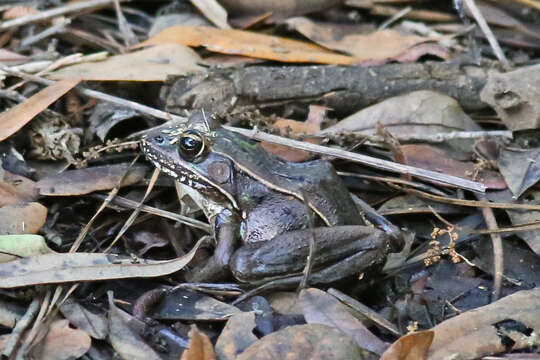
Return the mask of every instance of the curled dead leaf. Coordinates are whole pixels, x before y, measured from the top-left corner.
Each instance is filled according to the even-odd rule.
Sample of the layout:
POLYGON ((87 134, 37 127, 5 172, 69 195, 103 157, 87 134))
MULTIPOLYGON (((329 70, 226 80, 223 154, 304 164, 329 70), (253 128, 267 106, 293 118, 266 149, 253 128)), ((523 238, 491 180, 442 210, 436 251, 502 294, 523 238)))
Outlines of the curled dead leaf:
POLYGON ((219 29, 208 27, 174 26, 165 29, 153 37, 137 45, 137 47, 169 43, 176 43, 196 47, 205 47, 210 51, 234 55, 242 55, 250 57, 285 62, 335 64, 353 64, 360 60, 353 57, 337 54, 316 45, 280 37, 233 29, 219 29))

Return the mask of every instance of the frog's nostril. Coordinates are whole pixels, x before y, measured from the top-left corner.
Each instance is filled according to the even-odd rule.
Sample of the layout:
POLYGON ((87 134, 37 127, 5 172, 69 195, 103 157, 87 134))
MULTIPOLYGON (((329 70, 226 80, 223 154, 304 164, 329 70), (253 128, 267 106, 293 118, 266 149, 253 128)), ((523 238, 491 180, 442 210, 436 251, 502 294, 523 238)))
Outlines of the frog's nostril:
POLYGON ((158 135, 154 137, 154 141, 159 144, 162 144, 164 141, 165 140, 163 136, 159 135, 158 135))

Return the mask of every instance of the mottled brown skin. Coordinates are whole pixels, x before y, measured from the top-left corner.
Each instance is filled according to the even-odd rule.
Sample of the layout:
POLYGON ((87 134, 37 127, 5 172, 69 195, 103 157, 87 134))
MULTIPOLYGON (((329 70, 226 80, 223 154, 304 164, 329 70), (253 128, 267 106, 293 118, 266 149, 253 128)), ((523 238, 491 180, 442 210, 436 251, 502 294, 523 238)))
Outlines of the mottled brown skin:
POLYGON ((186 124, 146 136, 141 147, 147 158, 159 168, 179 181, 195 189, 221 209, 213 218, 217 243, 215 253, 206 266, 193 274, 192 281, 209 281, 221 278, 227 273, 226 268, 232 266, 233 274, 240 280, 254 282, 292 272, 301 271, 307 254, 305 245, 313 233, 309 230, 310 210, 315 213, 315 226, 335 226, 324 230, 320 239, 327 242, 318 246, 328 253, 315 259, 316 267, 336 261, 357 251, 380 247, 385 234, 375 229, 357 226, 356 232, 338 230, 334 239, 329 238, 329 230, 338 229, 343 225, 357 225, 361 223, 361 218, 349 193, 329 162, 318 160, 302 163, 288 163, 267 152, 250 139, 211 124, 197 112, 186 124), (185 145, 194 145, 192 139, 186 139, 187 132, 191 132, 196 140, 201 139, 204 144, 196 155, 186 153, 185 145), (231 262, 231 257, 238 245, 236 240, 241 240, 243 246, 231 262), (264 246, 265 256, 255 249, 264 246), (295 247, 294 243, 301 243, 303 238, 304 246, 295 247), (276 260, 281 264, 276 272, 276 260), (358 237, 369 239, 362 243, 358 237), (253 270, 253 277, 250 273, 250 266, 253 270), (286 237, 289 232, 293 237, 286 237))

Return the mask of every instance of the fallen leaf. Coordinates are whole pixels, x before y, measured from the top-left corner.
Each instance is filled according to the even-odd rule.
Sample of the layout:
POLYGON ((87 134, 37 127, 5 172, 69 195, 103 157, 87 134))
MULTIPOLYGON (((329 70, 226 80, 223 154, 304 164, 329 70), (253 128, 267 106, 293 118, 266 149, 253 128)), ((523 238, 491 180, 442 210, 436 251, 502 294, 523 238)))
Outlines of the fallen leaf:
MULTIPOLYGON (((487 196, 490 201, 535 205, 540 205, 540 191, 531 189, 521 196, 519 200, 514 199, 511 191, 494 193, 487 196)), ((515 226, 525 224, 536 223, 540 222, 540 211, 526 210, 518 210, 506 209, 505 211, 510 219, 511 223, 515 226)), ((540 229, 538 230, 520 231, 515 233, 516 236, 524 240, 530 248, 538 256, 540 256, 540 235, 540 229)), ((505 273, 507 270, 505 266, 505 273)))
MULTIPOLYGON (((441 359, 454 357, 457 353, 463 359, 480 358, 507 350, 503 336, 496 324, 506 321, 513 321, 523 324, 525 328, 532 330, 527 337, 532 341, 531 337, 535 335, 540 329, 540 287, 535 289, 517 292, 488 305, 478 308, 473 311, 468 311, 441 323, 432 328, 435 335, 428 353, 428 359, 441 359)), ((517 343, 509 347, 515 350, 523 347, 523 343, 517 343)))
POLYGON ((451 55, 449 50, 442 46, 438 44, 432 43, 423 43, 416 45, 409 48, 400 54, 388 59, 389 60, 402 63, 415 62, 422 57, 428 55, 435 56, 445 60, 449 60, 451 55))
POLYGON ((115 351, 119 354, 122 359, 137 360, 162 360, 161 356, 147 344, 144 340, 130 325, 139 321, 129 314, 115 306, 112 293, 110 290, 108 294, 109 307, 108 318, 109 336, 110 342, 115 351))
POLYGON ((108 333, 108 325, 105 316, 91 312, 74 300, 69 298, 59 305, 59 309, 62 314, 73 325, 89 334, 92 338, 99 339, 105 339, 108 333))
POLYGON ((215 360, 216 358, 213 348, 212 344, 208 336, 203 333, 199 332, 195 325, 192 325, 190 332, 190 340, 188 349, 186 349, 182 355, 181 360, 215 360))
POLYGON ((82 80, 74 77, 70 79, 65 79, 47 87, 42 90, 21 103, 0 114, 0 141, 2 141, 14 134, 36 116, 74 87, 82 80))
POLYGON ((530 149, 521 149, 503 148, 500 154, 498 161, 499 169, 513 195, 518 198, 528 189, 537 183, 540 179, 540 148, 530 149))
POLYGON ((195 320, 204 321, 221 321, 225 320, 231 316, 240 313, 240 310, 236 307, 203 294, 186 290, 178 289, 173 292, 168 294, 156 305, 151 313, 151 317, 156 319, 177 320, 186 320, 191 321, 195 320))
POLYGON ((26 16, 39 14, 42 12, 37 9, 32 7, 26 6, 13 6, 4 12, 2 17, 5 21, 6 20, 14 19, 26 16))
POLYGON ((401 149, 407 160, 408 165, 434 171, 465 178, 473 179, 484 184, 491 189, 504 189, 508 186, 501 175, 497 172, 489 170, 477 170, 472 162, 459 161, 451 158, 442 150, 433 146, 423 145, 412 145, 402 145, 401 149))
POLYGON ((342 332, 332 327, 318 324, 302 325, 290 326, 266 336, 253 344, 237 357, 236 360, 275 360, 279 359, 296 360, 302 360, 306 359, 319 360, 330 359, 335 360, 368 359, 365 352, 361 350, 355 342, 342 332))
POLYGON ((22 202, 29 202, 37 200, 38 194, 36 186, 36 182, 25 177, 11 173, 0 168, 0 206, 2 206, 22 202))
POLYGON ((99 62, 88 62, 65 67, 51 74, 50 77, 54 79, 66 79, 75 77, 79 77, 87 81, 164 81, 170 75, 184 75, 196 72, 201 72, 205 69, 197 64, 201 61, 199 56, 191 49, 183 45, 177 44, 161 44, 156 46, 126 54, 116 55, 99 62))
POLYGON ((122 258, 116 255, 100 253, 66 253, 44 254, 0 264, 0 288, 7 288, 52 283, 59 283, 81 281, 97 281, 101 280, 143 277, 157 277, 173 273, 180 270, 191 261, 202 241, 201 239, 188 254, 175 259, 164 261, 156 261, 139 259, 136 263, 132 258, 122 258))
POLYGON ((18 235, 0 235, 0 263, 4 263, 10 261, 23 257, 27 257, 40 254, 55 253, 47 245, 43 236, 39 235, 23 234, 18 235))
POLYGON ((334 6, 341 2, 338 0, 296 0, 278 1, 256 0, 220 0, 224 7, 228 9, 230 13, 237 15, 244 14, 255 14, 259 15, 262 13, 272 12, 272 13, 280 16, 281 18, 292 15, 300 15, 308 13, 321 11, 334 6))
POLYGON ((43 360, 64 360, 80 358, 88 351, 91 345, 91 338, 84 330, 70 328, 67 320, 62 319, 52 322, 45 337, 37 345, 33 347, 30 353, 31 358, 43 360))
POLYGON ((0 209, 0 235, 25 234, 34 234, 38 232, 45 223, 47 214, 47 208, 36 202, 31 202, 29 203, 20 203, 7 205, 1 208, 0 209))
POLYGON ((257 341, 259 339, 252 333, 256 326, 256 325, 254 312, 241 312, 229 318, 216 343, 215 350, 217 357, 221 360, 235 360, 237 355, 243 352, 247 348, 257 341))
POLYGON ((355 340, 360 347, 380 355, 386 350, 387 345, 377 337, 370 332, 357 318, 353 317, 344 305, 334 297, 321 290, 314 288, 305 289, 300 292, 299 301, 303 309, 305 318, 308 324, 322 324, 334 327, 340 330, 355 340))
POLYGON ((427 358, 427 353, 433 340, 434 333, 431 329, 426 331, 423 331, 406 334, 397 340, 385 351, 381 357, 381 360, 423 360, 427 358))
POLYGON ((540 89, 540 65, 532 65, 502 74, 494 71, 490 72, 486 83, 480 94, 481 100, 493 107, 497 114, 508 128, 512 130, 531 129, 535 129, 540 127, 540 105, 537 94, 530 89, 540 89))
MULTIPOLYGON (((310 105, 308 117, 306 121, 297 121, 289 119, 279 118, 273 125, 274 128, 279 129, 279 135, 288 137, 291 136, 294 138, 305 135, 314 135, 320 131, 321 123, 324 121, 327 108, 323 106, 314 105, 310 105)), ((315 157, 313 153, 263 141, 260 144, 265 150, 289 162, 301 162, 309 160, 315 157)), ((320 144, 320 139, 307 137, 304 141, 315 144, 320 144)))
POLYGON ((283 62, 338 64, 353 64, 360 60, 353 57, 336 54, 316 45, 280 37, 233 29, 218 29, 206 27, 175 26, 167 28, 151 38, 137 45, 137 47, 169 43, 174 43, 197 47, 201 46, 206 48, 210 51, 234 55, 239 55, 283 62))
POLYGON ((125 173, 129 170, 122 183, 122 186, 127 186, 135 184, 143 179, 148 169, 145 165, 135 165, 130 167, 127 163, 110 165, 99 166, 82 169, 70 170, 57 174, 47 176, 38 181, 37 185, 40 195, 45 196, 70 196, 86 194, 96 191, 105 190, 109 190, 117 186, 125 173))
POLYGON ((419 134, 426 135, 434 135, 456 131, 476 131, 481 129, 461 108, 456 100, 449 96, 434 91, 420 90, 387 99, 379 103, 363 109, 341 120, 336 124, 325 129, 320 132, 322 134, 348 132, 371 135, 376 133, 377 124, 381 123, 395 138, 413 137, 419 134))
POLYGON ((294 316, 301 315, 303 316, 302 308, 298 300, 298 294, 295 292, 277 291, 269 293, 266 297, 272 308, 277 312, 281 314, 292 315, 294 316))
POLYGON ((227 13, 225 9, 215 0, 190 0, 191 3, 209 20, 219 28, 224 29, 231 29, 227 21, 227 13))
POLYGON ((327 48, 343 52, 363 61, 384 60, 396 57, 400 55, 410 48, 429 39, 414 35, 410 35, 402 34, 392 29, 379 30, 369 34, 336 34, 332 24, 327 24, 317 23, 305 17, 296 17, 285 20, 287 24, 314 42, 327 48))

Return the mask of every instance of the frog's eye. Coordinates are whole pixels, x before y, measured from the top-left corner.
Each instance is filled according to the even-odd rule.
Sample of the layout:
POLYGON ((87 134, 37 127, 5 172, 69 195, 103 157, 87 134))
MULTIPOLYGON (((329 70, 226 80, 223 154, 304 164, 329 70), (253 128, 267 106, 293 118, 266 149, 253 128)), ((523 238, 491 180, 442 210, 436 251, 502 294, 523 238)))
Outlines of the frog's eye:
POLYGON ((188 130, 182 134, 179 140, 178 145, 180 151, 182 156, 188 159, 193 159, 199 156, 204 152, 205 146, 204 139, 202 135, 198 131, 194 130, 188 130))

